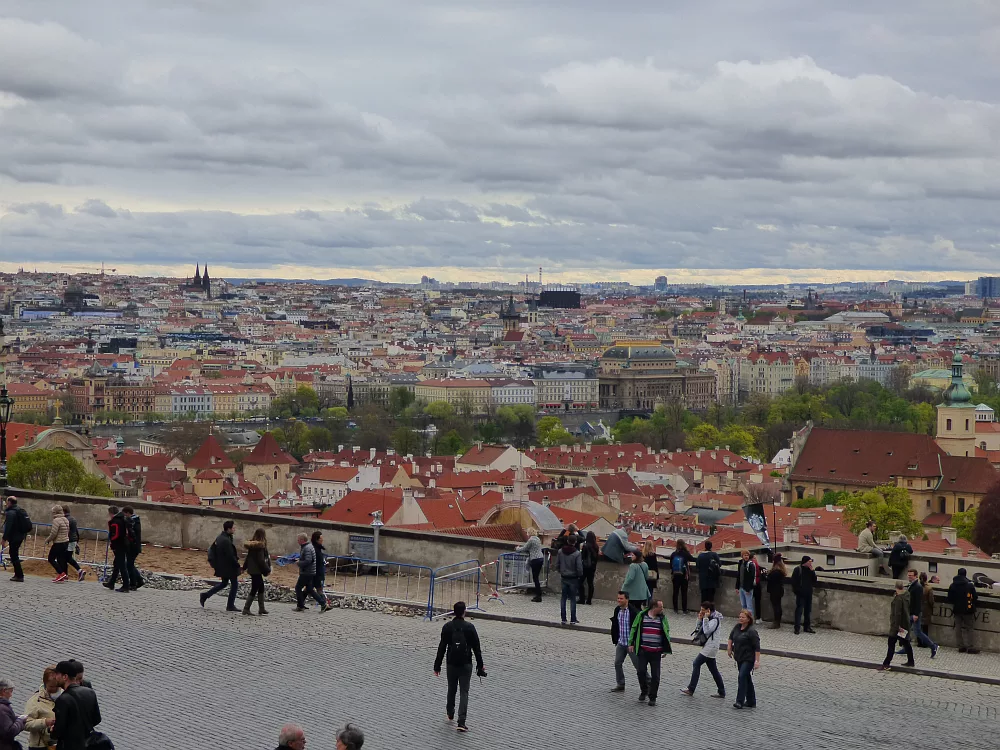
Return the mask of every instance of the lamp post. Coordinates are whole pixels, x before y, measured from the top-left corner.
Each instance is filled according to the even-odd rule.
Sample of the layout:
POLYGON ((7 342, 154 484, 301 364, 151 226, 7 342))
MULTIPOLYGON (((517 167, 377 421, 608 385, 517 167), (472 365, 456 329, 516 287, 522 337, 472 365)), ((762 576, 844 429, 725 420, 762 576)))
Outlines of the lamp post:
POLYGON ((4 494, 4 490, 7 486, 7 447, 6 443, 7 427, 12 416, 13 399, 8 396, 4 363, 8 349, 4 332, 2 318, 0 318, 0 494, 4 494))

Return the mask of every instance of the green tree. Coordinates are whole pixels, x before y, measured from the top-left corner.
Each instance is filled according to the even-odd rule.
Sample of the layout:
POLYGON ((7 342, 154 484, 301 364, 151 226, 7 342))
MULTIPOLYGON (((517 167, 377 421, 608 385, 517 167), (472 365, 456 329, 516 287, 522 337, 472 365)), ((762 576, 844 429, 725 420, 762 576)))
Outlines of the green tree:
POLYGON ((702 423, 696 427, 688 434, 687 441, 687 447, 692 450, 697 450, 719 446, 721 442, 721 431, 713 425, 706 423, 702 423))
POLYGON ((466 449, 466 445, 458 431, 453 429, 444 434, 440 434, 435 438, 434 447, 434 451, 436 455, 459 455, 466 449))
POLYGON ((393 415, 398 417, 406 408, 414 402, 415 398, 414 394, 405 387, 394 387, 389 394, 389 412, 393 415))
POLYGON ((420 435, 410 428, 405 426, 401 426, 396 428, 392 435, 392 442, 394 450, 401 456, 412 455, 420 453, 421 441, 420 435))
POLYGON ((914 518, 911 500, 907 489, 885 484, 869 490, 852 493, 844 500, 844 518, 853 534, 857 534, 864 528, 867 521, 872 520, 884 531, 897 530, 912 536, 922 533, 922 525, 914 518))
POLYGON ((314 389, 308 386, 303 385, 297 387, 295 391, 281 396, 272 401, 270 411, 272 417, 285 419, 293 417, 297 418, 317 416, 319 412, 319 399, 314 389))
POLYGON ((807 509, 823 507, 826 504, 821 500, 811 496, 809 497, 798 498, 792 501, 791 507, 796 508, 807 509))
POLYGON ((455 413, 450 403, 442 400, 432 402, 427 405, 424 410, 427 415, 436 420, 444 421, 453 418, 455 413))
POLYGON ((13 455, 8 464, 9 482, 15 487, 72 494, 92 495, 102 497, 113 497, 111 490, 105 481, 89 473, 83 464, 68 452, 61 450, 22 450, 13 455))
POLYGON ((548 416, 538 420, 536 427, 539 444, 545 447, 549 447, 559 445, 568 445, 576 442, 573 436, 565 428, 557 417, 552 416, 548 416))
POLYGON ((974 543, 973 540, 977 517, 978 513, 977 508, 973 507, 966 511, 953 514, 951 521, 951 525, 956 529, 958 537, 974 543))
POLYGON ((346 407, 338 406, 322 409, 321 416, 324 420, 337 419, 347 420, 349 413, 346 407))

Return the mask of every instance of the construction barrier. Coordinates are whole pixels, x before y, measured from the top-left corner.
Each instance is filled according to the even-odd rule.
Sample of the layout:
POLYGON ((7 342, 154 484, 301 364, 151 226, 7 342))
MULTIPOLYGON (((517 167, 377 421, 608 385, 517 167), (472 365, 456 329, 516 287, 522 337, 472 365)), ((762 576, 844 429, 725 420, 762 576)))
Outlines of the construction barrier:
POLYGON ((430 615, 434 584, 434 572, 430 567, 364 559, 346 556, 327 556, 327 570, 324 588, 325 594, 364 596, 392 603, 418 606, 430 615))
POLYGON ((469 560, 458 563, 433 569, 434 576, 428 618, 432 620, 451 614, 455 602, 462 601, 466 603, 467 610, 480 610, 480 590, 483 568, 478 560, 469 560))
MULTIPOLYGON (((103 580, 110 570, 108 532, 104 529, 78 528, 79 538, 76 545, 80 552, 74 552, 75 559, 83 567, 91 568, 96 571, 99 579, 103 580)), ((51 524, 35 523, 32 530, 25 538, 20 548, 18 556, 20 560, 38 560, 47 561, 51 545, 45 542, 51 530, 51 524)), ((6 569, 8 565, 8 556, 0 549, 0 564, 6 569)))
MULTIPOLYGON (((510 552, 502 554, 498 557, 494 592, 498 594, 510 591, 533 589, 534 583, 527 553, 510 552)), ((540 585, 544 590, 547 586, 551 550, 543 550, 544 560, 539 576, 540 585)))

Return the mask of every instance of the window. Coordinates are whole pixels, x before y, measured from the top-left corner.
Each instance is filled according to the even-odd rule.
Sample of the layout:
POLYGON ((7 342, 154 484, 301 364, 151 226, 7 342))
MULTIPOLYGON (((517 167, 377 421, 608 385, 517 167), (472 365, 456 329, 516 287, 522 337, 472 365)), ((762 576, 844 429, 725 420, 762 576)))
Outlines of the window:
POLYGON ((966 503, 965 498, 958 498, 958 512, 965 512, 966 508, 966 503))
POLYGON ((801 486, 797 486, 796 491, 797 499, 803 499, 804 497, 805 487, 801 486))
POLYGON ((951 431, 952 429, 952 421, 950 418, 946 420, 946 430, 951 431))
POLYGON ((826 565, 831 566, 836 565, 836 556, 829 553, 826 557, 826 565))
POLYGON ((942 513, 946 513, 946 497, 938 497, 938 512, 942 513))
POLYGON ((929 561, 928 564, 928 572, 933 574, 938 572, 938 566, 937 562, 929 561))
POLYGON ((969 419, 966 419, 965 422, 965 430, 968 431, 969 429, 969 419))

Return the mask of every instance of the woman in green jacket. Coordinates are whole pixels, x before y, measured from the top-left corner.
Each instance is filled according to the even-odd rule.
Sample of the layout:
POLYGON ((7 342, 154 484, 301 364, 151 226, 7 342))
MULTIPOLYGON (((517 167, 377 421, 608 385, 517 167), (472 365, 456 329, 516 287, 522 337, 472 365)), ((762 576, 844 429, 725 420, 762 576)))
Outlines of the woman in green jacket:
POLYGON ((649 570, 641 551, 635 551, 633 555, 633 560, 629 566, 625 579, 620 589, 629 595, 630 607, 637 610, 643 608, 650 596, 647 581, 649 570))

